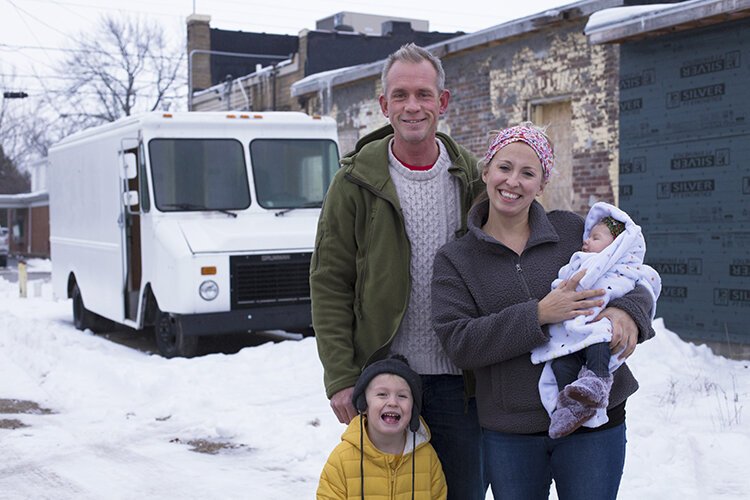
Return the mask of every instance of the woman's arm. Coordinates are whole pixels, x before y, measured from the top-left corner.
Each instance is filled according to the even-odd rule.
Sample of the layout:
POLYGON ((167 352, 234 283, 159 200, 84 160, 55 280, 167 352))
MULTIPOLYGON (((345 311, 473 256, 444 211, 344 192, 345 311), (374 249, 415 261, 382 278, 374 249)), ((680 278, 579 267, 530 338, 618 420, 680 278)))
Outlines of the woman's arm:
POLYGON ((583 314, 591 314, 594 306, 601 305, 602 290, 591 290, 575 291, 584 271, 579 272, 572 278, 563 282, 541 300, 529 299, 519 303, 503 306, 506 292, 501 286, 492 290, 472 290, 471 286, 477 286, 462 276, 456 267, 443 252, 438 252, 435 261, 432 286, 433 327, 440 339, 444 349, 456 366, 463 369, 473 369, 508 360, 528 353, 533 349, 549 340, 547 332, 542 329, 543 325, 562 321, 583 314), (498 312, 487 313, 480 310, 472 293, 480 294, 484 298, 497 296, 498 312))
POLYGON ((579 283, 586 273, 587 269, 582 269, 570 278, 561 282, 538 303, 538 318, 541 325, 556 323, 575 318, 580 315, 587 316, 594 314, 593 308, 602 306, 604 302, 601 298, 605 293, 603 289, 577 290, 579 283))
POLYGON ((612 300, 607 308, 602 311, 596 320, 606 317, 611 321, 613 328, 612 340, 610 344, 611 352, 616 353, 621 351, 620 360, 628 357, 634 352, 636 344, 652 338, 655 334, 651 320, 652 316, 651 312, 654 306, 652 296, 646 288, 639 285, 622 297, 612 300))
MULTIPOLYGON (((444 253, 439 251, 435 260, 432 287, 432 319, 433 327, 449 357, 460 369, 473 369, 507 360, 528 353, 535 347, 547 341, 548 337, 542 330, 537 318, 537 300, 531 300, 506 307, 495 313, 484 315, 479 309, 468 285, 450 260, 444 253)), ((492 293, 487 291, 477 293, 492 293)))

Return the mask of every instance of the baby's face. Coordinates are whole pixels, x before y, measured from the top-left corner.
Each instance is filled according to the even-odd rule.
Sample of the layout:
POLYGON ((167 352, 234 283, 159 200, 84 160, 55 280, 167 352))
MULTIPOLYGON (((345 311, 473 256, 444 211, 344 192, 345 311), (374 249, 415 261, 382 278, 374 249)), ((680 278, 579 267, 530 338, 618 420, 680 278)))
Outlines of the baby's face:
POLYGON ((582 249, 584 252, 599 253, 614 241, 614 238, 606 224, 602 223, 597 223, 592 229, 587 239, 583 243, 582 249))

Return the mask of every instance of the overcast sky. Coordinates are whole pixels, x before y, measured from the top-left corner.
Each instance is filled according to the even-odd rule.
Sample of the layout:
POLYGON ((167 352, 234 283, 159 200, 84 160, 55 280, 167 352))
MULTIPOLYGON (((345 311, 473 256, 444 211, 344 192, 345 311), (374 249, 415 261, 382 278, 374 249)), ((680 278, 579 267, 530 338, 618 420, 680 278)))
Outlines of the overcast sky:
POLYGON ((8 82, 8 75, 15 75, 14 85, 33 92, 40 87, 33 75, 49 75, 63 53, 60 49, 71 48, 68 38, 75 33, 92 28, 100 16, 107 13, 132 16, 145 16, 162 24, 175 40, 185 36, 185 18, 193 12, 210 15, 212 28, 296 35, 301 29, 314 29, 316 21, 344 11, 413 18, 429 21, 430 30, 448 32, 460 31, 473 32, 572 2, 564 0, 524 0, 519 2, 478 0, 462 0, 413 1, 383 0, 376 2, 361 0, 336 1, 330 0, 277 0, 255 1, 229 0, 0 0, 0 82, 8 82))

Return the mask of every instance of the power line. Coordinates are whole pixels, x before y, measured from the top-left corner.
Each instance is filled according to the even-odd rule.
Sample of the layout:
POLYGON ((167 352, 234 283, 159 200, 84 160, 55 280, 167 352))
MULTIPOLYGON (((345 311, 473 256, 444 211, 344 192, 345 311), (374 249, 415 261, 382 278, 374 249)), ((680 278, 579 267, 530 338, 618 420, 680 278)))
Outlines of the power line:
MULTIPOLYGON (((72 49, 55 47, 24 45, 16 45, 0 43, 0 49, 5 48, 16 51, 19 50, 28 50, 57 51, 69 53, 89 53, 119 57, 121 56, 121 54, 98 49, 72 49)), ((183 57, 161 56, 151 56, 158 59, 177 60, 183 59, 183 57)))
MULTIPOLYGON (((46 80, 59 80, 74 81, 78 81, 81 79, 79 77, 71 76, 65 76, 52 75, 48 76, 40 77, 46 80)), ((10 74, 0 73, 0 78, 31 78, 36 79, 41 78, 37 75, 25 74, 10 74)), ((138 80, 138 84, 151 84, 155 85, 161 83, 160 81, 152 81, 138 80)))

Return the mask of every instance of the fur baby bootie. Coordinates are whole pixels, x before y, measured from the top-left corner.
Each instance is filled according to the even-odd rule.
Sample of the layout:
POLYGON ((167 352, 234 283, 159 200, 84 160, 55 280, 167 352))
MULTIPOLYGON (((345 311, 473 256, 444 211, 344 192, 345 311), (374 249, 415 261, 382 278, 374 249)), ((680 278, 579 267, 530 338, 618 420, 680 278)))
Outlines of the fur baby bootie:
POLYGON ((580 427, 586 421, 596 413, 596 408, 588 406, 568 396, 563 391, 558 394, 557 406, 551 416, 551 421, 549 429, 549 436, 554 439, 560 438, 569 435, 580 427))
POLYGON ((565 387, 563 391, 566 396, 588 407, 606 409, 609 402, 609 396, 613 381, 613 376, 603 377, 599 377, 593 372, 584 367, 581 371, 578 379, 565 387))

